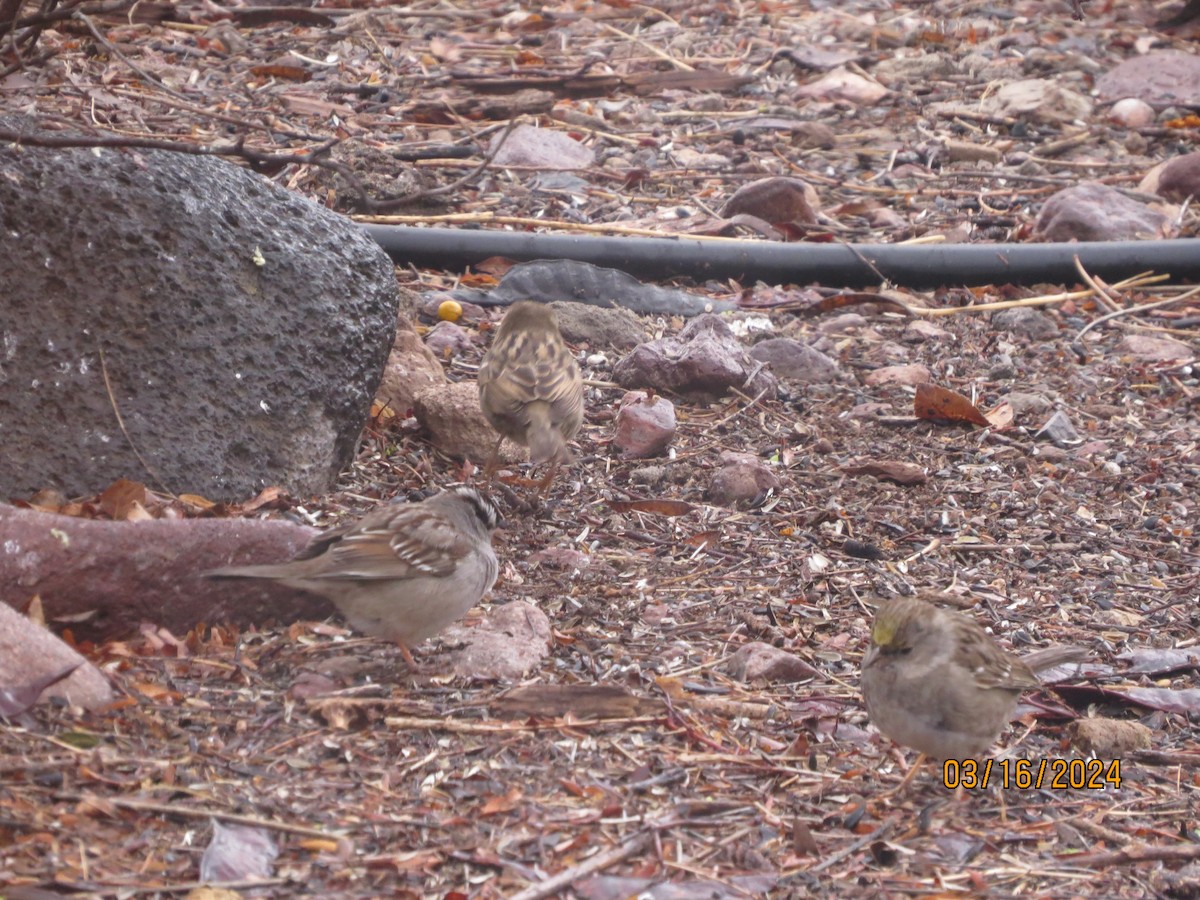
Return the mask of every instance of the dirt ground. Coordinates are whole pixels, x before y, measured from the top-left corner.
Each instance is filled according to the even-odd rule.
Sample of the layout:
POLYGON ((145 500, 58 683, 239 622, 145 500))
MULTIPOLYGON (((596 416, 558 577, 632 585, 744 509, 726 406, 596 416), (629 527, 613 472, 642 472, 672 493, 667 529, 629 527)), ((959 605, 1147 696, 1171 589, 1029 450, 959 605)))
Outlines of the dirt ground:
MULTIPOLYGON (((927 306, 962 308, 925 329, 887 307, 857 307, 861 320, 766 311, 776 332, 815 344, 837 361, 842 375, 829 385, 785 384, 779 399, 678 400, 679 429, 669 459, 621 460, 609 445, 619 390, 594 366, 576 463, 532 512, 520 476, 498 491, 510 523, 495 539, 503 569, 487 604, 531 600, 554 624, 552 654, 518 685, 406 673, 394 647, 354 637, 337 620, 236 633, 214 626, 177 647, 148 635, 87 650, 115 680, 123 700, 100 714, 38 706, 31 725, 0 724, 0 886, 0 896, 179 896, 197 888, 200 858, 217 828, 240 827, 215 854, 268 860, 255 896, 660 898, 858 896, 1190 897, 1200 892, 1200 689, 1194 664, 1156 655, 1170 649, 1196 652, 1199 606, 1200 381, 1193 363, 1150 360, 1131 338, 1170 335, 1197 348, 1195 300, 1081 330, 1107 310, 1086 299, 1041 308, 1054 333, 1044 338, 970 305, 1077 287, 996 287, 922 294, 927 306), (921 591, 949 592, 1014 651, 1060 642, 1088 646, 1094 661, 1062 691, 1029 696, 1001 749, 1033 763, 1084 756, 1071 742, 1073 720, 1103 716, 1148 727, 1151 746, 1121 755, 1118 786, 948 791, 934 766, 892 795, 914 758, 869 727, 856 681, 877 599, 921 591), (910 388, 869 383, 869 373, 895 363, 925 364, 938 384, 1017 411, 1007 430, 915 420, 910 388), (734 448, 770 462, 782 486, 740 510, 705 502, 721 452, 734 448), (811 668, 803 680, 747 685, 726 670, 730 655, 752 640, 783 649, 811 668), (613 502, 664 498, 692 504, 682 516, 614 508, 613 502), (855 465, 911 463, 926 477, 905 486, 855 465), (1058 444, 1038 432, 1057 409, 1072 422, 1079 440, 1058 444)), ((585 95, 552 86, 543 125, 570 131, 617 162, 582 173, 588 184, 575 203, 532 191, 527 173, 488 170, 402 211, 416 221, 444 224, 443 215, 543 217, 549 227, 665 221, 682 204, 717 206, 744 181, 774 173, 809 179, 845 240, 890 241, 976 227, 976 238, 1019 239, 1050 192, 1090 177, 1129 187, 1197 130, 1118 130, 1097 110, 1079 144, 1020 182, 1016 166, 936 165, 926 149, 936 135, 963 135, 964 124, 922 118, 921 91, 970 100, 989 88, 966 77, 937 78, 874 103, 796 100, 820 52, 866 70, 900 52, 1012 59, 1014 74, 1050 76, 1077 89, 1149 40, 1195 52, 1194 33, 1156 29, 1150 4, 1088 4, 1083 23, 1059 3, 938 3, 572 5, 534 10, 511 4, 320 7, 222 23, 214 4, 178 4, 176 18, 146 23, 96 11, 44 32, 26 66, 0 80, 5 107, 107 132, 203 143, 239 135, 275 153, 342 136, 347 159, 410 142, 485 141, 521 108, 512 90, 477 91, 465 74, 515 78, 617 73, 628 80, 585 95), (734 142, 731 122, 784 108, 834 135, 827 147, 782 128, 734 142), (687 71, 677 64, 750 78, 717 91, 635 86, 634 74, 687 71), (924 169, 922 191, 909 190, 896 160, 924 169), (679 161, 683 151, 727 157, 725 168, 679 161), (852 204, 898 212, 898 218, 858 216, 852 204)), ((332 512, 358 511, 406 490, 461 481, 463 470, 416 435, 375 422, 337 493, 293 501, 332 512)), ((383 154, 396 171, 359 170, 362 182, 427 192, 473 171, 482 159, 405 162, 383 154)), ((310 164, 279 169, 273 179, 347 209, 347 183, 310 164)), ((779 296, 774 288, 708 282, 688 286, 725 301, 779 296)), ((401 283, 419 292, 450 287, 462 273, 397 269, 401 283)), ((1072 127, 1008 134, 976 127, 1031 154, 1072 127)), ((1126 307, 1174 294, 1132 291, 1118 299, 1126 307)), ((678 331, 682 318, 648 320, 650 332, 678 331)), ((417 648, 418 659, 436 662, 437 640, 417 648)))

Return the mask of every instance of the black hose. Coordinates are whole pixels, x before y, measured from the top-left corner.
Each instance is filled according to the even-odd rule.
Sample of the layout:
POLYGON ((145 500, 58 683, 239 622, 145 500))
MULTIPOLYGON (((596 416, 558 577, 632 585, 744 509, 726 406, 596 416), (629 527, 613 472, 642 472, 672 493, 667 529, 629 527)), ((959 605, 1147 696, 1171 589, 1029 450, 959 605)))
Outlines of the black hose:
POLYGON ((403 226, 364 225, 368 233, 396 263, 459 271, 495 255, 520 262, 537 259, 575 259, 654 281, 682 275, 699 280, 730 277, 746 283, 807 284, 853 287, 877 286, 884 279, 900 287, 921 288, 999 284, 1072 284, 1080 281, 1072 256, 1078 255, 1087 272, 1111 282, 1151 270, 1180 282, 1200 279, 1200 239, 1078 243, 884 245, 857 245, 747 241, 702 241, 684 238, 624 238, 512 232, 464 228, 422 228, 403 226))

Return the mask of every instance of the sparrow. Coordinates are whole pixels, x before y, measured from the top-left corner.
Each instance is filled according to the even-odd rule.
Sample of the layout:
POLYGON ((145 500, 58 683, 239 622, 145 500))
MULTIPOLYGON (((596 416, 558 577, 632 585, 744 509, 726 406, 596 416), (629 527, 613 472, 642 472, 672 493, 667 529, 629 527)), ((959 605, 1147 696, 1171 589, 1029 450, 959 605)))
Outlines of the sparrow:
POLYGON ((409 647, 434 635, 463 616, 493 585, 498 573, 498 560, 490 540, 501 519, 495 503, 472 487, 458 487, 418 503, 391 503, 376 509, 359 520, 318 535, 290 561, 277 564, 237 566, 208 571, 205 576, 217 579, 265 579, 328 598, 356 631, 395 641, 409 667, 416 668, 409 647))
POLYGON ((1022 658, 1004 652, 976 621, 957 611, 945 610, 917 597, 891 599, 878 609, 871 634, 871 643, 862 663, 861 686, 869 717, 884 736, 934 759, 978 759, 989 749, 1012 718, 1020 695, 1041 685, 1036 673, 1064 663, 1081 661, 1087 654, 1083 648, 1066 646, 1051 647, 1022 658))
MULTIPOLYGON (((558 464, 571 459, 566 443, 578 432, 583 420, 583 384, 579 366, 562 337, 553 311, 546 305, 530 301, 519 301, 511 306, 501 323, 491 347, 485 355, 478 376, 480 403, 485 418, 501 435, 530 448, 530 459, 535 465, 549 461, 554 464, 543 483, 548 484, 558 464)), ((488 468, 493 469, 500 445, 498 441, 488 468)))

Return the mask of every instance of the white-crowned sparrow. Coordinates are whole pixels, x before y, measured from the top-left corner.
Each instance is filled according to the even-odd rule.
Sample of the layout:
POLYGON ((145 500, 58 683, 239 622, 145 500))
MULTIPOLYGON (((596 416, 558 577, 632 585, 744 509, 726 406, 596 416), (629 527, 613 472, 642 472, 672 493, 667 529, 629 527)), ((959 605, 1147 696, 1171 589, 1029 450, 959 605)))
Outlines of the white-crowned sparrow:
MULTIPOLYGON (((501 435, 528 447, 533 464, 548 462, 559 463, 570 459, 566 443, 579 431, 583 418, 583 386, 579 366, 562 337, 553 311, 546 305, 530 301, 520 301, 510 306, 480 367, 478 382, 481 408, 487 420, 501 435)), ((553 467, 546 480, 553 476, 553 467)))
POLYGON ((1067 646, 1051 647, 1020 659, 1002 650, 974 620, 959 612, 942 609, 922 599, 913 597, 888 600, 876 613, 869 648, 863 660, 861 686, 870 719, 885 736, 938 760, 978 758, 988 750, 1011 719, 1021 692, 1039 687, 1037 672, 1087 657, 1085 649, 1067 646))
POLYGON ((284 563, 223 568, 206 573, 208 577, 266 579, 328 598, 357 631, 396 642, 409 666, 415 666, 408 647, 433 636, 465 614, 495 582, 499 565, 491 541, 491 533, 499 524, 500 514, 492 501, 471 487, 459 487, 418 503, 392 503, 374 510, 356 522, 330 530, 314 538, 294 559, 284 563))

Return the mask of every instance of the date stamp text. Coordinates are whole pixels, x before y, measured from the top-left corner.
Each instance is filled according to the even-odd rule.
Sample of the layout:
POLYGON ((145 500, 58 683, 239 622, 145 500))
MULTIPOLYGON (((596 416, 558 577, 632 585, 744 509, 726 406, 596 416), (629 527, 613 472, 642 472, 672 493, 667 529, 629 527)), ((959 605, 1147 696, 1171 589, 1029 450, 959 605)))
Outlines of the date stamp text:
POLYGON ((994 785, 1007 789, 1032 790, 1095 790, 1118 789, 1121 784, 1121 760, 1043 758, 1039 760, 1017 759, 945 760, 942 772, 944 786, 949 789, 984 790, 994 785))

